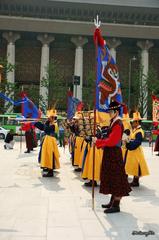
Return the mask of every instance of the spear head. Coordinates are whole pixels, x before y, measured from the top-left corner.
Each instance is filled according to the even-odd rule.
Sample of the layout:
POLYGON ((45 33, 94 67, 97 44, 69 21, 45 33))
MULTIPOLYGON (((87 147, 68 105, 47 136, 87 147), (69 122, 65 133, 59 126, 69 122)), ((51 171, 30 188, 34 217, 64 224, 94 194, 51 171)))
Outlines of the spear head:
POLYGON ((101 21, 99 21, 99 16, 97 15, 95 20, 94 18, 94 24, 96 28, 99 28, 101 24, 101 21))

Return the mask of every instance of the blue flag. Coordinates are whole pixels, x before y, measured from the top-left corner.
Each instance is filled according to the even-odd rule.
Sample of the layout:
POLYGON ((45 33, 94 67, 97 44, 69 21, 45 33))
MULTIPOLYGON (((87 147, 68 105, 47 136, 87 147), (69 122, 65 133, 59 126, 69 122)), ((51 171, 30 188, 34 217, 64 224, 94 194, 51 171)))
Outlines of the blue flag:
POLYGON ((107 45, 103 38, 101 37, 99 29, 95 31, 95 37, 97 41, 97 48, 98 52, 97 59, 97 69, 96 90, 96 109, 101 112, 105 112, 107 109, 109 105, 112 100, 115 100, 121 103, 122 101, 121 89, 119 75, 118 69, 115 61, 111 54, 107 45))
POLYGON ((17 106, 21 105, 22 107, 22 115, 26 118, 32 118, 36 119, 39 118, 41 113, 40 112, 36 106, 27 96, 25 96, 27 95, 22 93, 22 99, 17 101, 15 101, 12 99, 6 96, 5 94, 1 93, 0 94, 0 98, 4 99, 4 100, 9 102, 15 106, 17 106))
POLYGON ((24 99, 22 100, 15 101, 5 95, 6 94, 0 93, 0 98, 1 98, 6 101, 7 101, 16 106, 20 105, 25 102, 28 100, 26 98, 22 98, 24 99))
POLYGON ((22 96, 22 100, 26 99, 24 100, 27 100, 23 102, 22 105, 22 114, 25 118, 29 118, 36 119, 40 117, 41 115, 41 113, 35 104, 27 97, 25 93, 22 92, 21 95, 22 96))
POLYGON ((78 99, 72 96, 72 92, 69 91, 68 93, 67 106, 67 119, 72 119, 75 114, 78 104, 82 102, 78 99))

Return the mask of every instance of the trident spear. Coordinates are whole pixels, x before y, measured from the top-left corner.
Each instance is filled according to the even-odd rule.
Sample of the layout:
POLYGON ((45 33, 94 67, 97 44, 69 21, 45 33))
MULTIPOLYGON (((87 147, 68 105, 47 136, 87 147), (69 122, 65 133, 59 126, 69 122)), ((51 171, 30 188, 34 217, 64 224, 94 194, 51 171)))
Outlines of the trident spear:
MULTIPOLYGON (((95 40, 95 59, 96 63, 95 61, 96 69, 96 81, 95 85, 94 98, 94 125, 93 134, 95 138, 96 135, 96 91, 97 75, 97 64, 98 48, 98 43, 96 38, 95 40)), ((95 167, 95 144, 93 144, 93 160, 92 175, 92 210, 94 210, 94 195, 95 197, 94 190, 94 183, 95 167)), ((99 18, 97 14, 96 19, 94 19, 94 24, 96 28, 99 28, 101 24, 101 21, 99 21, 99 18)))

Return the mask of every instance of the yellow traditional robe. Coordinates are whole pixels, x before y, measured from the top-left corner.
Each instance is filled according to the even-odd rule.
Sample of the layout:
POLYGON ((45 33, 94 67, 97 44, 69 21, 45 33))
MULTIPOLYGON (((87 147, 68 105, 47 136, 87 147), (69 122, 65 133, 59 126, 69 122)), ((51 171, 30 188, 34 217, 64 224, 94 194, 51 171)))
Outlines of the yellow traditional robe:
POLYGON ((87 145, 87 142, 85 140, 82 142, 82 146, 79 158, 79 167, 82 168, 83 162, 84 152, 87 145))
POLYGON ((42 145, 41 154, 41 159, 40 163, 42 168, 54 169, 58 169, 60 168, 60 164, 59 159, 60 155, 58 150, 57 141, 56 143, 56 138, 48 135, 47 134, 44 138, 42 145), (54 167, 53 164, 53 159, 54 161, 54 167))
MULTIPOLYGON (((92 180, 93 176, 92 177, 93 163, 93 146, 91 146, 88 151, 85 162, 84 168, 81 176, 82 178, 86 178, 90 180, 92 180)), ((100 175, 102 160, 103 154, 103 150, 101 147, 100 149, 96 147, 95 148, 95 165, 94 180, 96 181, 100 181, 100 175)))
POLYGON ((81 147, 82 144, 84 140, 84 138, 82 137, 77 136, 75 142, 74 157, 74 165, 79 166, 80 159, 81 147))
MULTIPOLYGON (((141 175, 142 176, 144 176, 149 175, 149 171, 144 155, 142 146, 138 146, 135 150, 128 150, 126 159, 126 163, 125 168, 126 174, 136 176, 138 176, 139 167, 140 165, 141 175)), ((131 133, 131 139, 134 140, 137 133, 141 132, 142 136, 143 137, 144 137, 144 133, 142 129, 140 128, 135 130, 131 133)), ((123 148, 123 155, 125 155, 126 150, 127 149, 123 148)))

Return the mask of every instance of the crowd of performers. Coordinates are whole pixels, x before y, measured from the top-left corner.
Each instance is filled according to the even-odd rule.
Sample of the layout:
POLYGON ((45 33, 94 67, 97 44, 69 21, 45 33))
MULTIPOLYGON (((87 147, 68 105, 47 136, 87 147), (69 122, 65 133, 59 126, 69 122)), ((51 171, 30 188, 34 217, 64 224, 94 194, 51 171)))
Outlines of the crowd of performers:
MULTIPOLYGON (((83 122, 84 128, 81 129, 80 124, 81 126, 80 118, 76 117, 69 121, 67 120, 59 124, 59 137, 62 138, 57 141, 56 131, 57 125, 56 115, 50 112, 47 120, 45 123, 39 122, 35 122, 32 128, 28 130, 31 134, 32 138, 28 139, 31 143, 27 144, 27 152, 30 152, 35 147, 34 134, 34 129, 37 128, 43 132, 43 138, 41 144, 39 155, 39 163, 42 170, 42 177, 54 177, 54 169, 60 169, 60 162, 59 160, 60 156, 58 148, 58 142, 60 146, 64 146, 68 142, 72 165, 75 167, 75 171, 80 172, 81 178, 86 180, 85 185, 87 187, 92 186, 93 153, 95 148, 94 186, 100 185, 100 193, 105 194, 111 194, 110 202, 102 205, 105 213, 112 213, 120 211, 120 202, 123 196, 128 196, 132 190, 131 187, 139 187, 139 178, 150 174, 146 162, 141 144, 143 140, 144 134, 140 124, 141 117, 134 114, 131 125, 127 118, 120 119, 120 112, 122 107, 120 103, 114 101, 109 106, 108 112, 110 121, 108 126, 102 126, 98 125, 95 138, 91 129, 87 128, 87 124, 89 127, 92 125, 91 118, 87 121, 83 122), (128 182, 128 175, 133 176, 133 179, 131 183, 128 182)), ((27 133, 25 133, 26 139, 28 138, 27 133)))
POLYGON ((143 150, 141 145, 144 137, 144 133, 140 125, 141 119, 138 112, 134 114, 131 125, 127 118, 120 119, 119 115, 122 107, 119 103, 114 101, 110 105, 108 110, 110 118, 110 125, 105 127, 99 128, 95 137, 87 136, 80 136, 79 119, 74 119, 70 124, 71 134, 69 143, 69 147, 72 159, 72 164, 76 166, 75 171, 81 171, 81 178, 86 179, 85 186, 92 186, 93 147, 95 144, 95 162, 94 183, 95 187, 100 182, 100 193, 111 195, 110 202, 102 205, 105 213, 112 213, 120 211, 120 202, 123 196, 128 196, 131 190, 131 187, 139 187, 139 178, 150 174, 148 168, 144 155, 143 150), (133 176, 132 182, 128 183, 128 176, 133 176))

